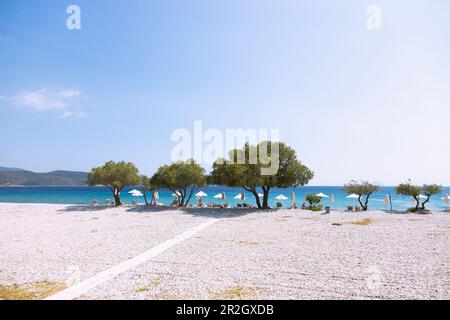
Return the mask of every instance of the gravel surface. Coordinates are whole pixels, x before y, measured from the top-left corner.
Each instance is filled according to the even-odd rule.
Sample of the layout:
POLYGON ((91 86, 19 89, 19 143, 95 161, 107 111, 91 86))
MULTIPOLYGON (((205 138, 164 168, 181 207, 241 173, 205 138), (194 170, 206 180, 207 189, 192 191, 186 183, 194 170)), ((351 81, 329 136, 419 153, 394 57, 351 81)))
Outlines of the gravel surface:
POLYGON ((0 284, 24 283, 48 280, 74 282, 88 278, 95 274, 132 257, 207 220, 205 217, 181 214, 176 211, 161 211, 139 212, 133 207, 111 208, 54 205, 0 204, 0 224, 1 228, 0 239, 0 284))
POLYGON ((399 214, 381 212, 351 213, 332 212, 329 216, 297 210, 282 210, 266 212, 235 210, 177 210, 143 211, 130 208, 91 209, 87 208, 50 205, 24 205, 0 204, 0 223, 2 230, 0 237, 0 284, 23 283, 46 280, 65 281, 78 268, 82 271, 80 280, 113 266, 212 218, 219 218, 216 223, 146 262, 91 290, 79 299, 386 299, 450 299, 450 213, 437 213, 429 215, 399 214))

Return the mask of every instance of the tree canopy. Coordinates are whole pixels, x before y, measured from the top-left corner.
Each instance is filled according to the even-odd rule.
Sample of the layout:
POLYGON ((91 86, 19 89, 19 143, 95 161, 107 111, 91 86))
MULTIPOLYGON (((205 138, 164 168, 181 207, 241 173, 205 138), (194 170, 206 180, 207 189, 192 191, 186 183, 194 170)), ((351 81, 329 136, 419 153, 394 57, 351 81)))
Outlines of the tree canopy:
POLYGON ((306 196, 306 200, 309 204, 311 209, 312 208, 314 207, 321 202, 321 198, 320 196, 308 193, 306 196))
POLYGON ((433 195, 437 195, 441 193, 442 193, 442 186, 435 184, 424 184, 422 187, 422 193, 427 197, 425 201, 422 202, 422 209, 425 210, 425 207, 426 205, 430 200, 433 195))
POLYGON ((419 196, 420 196, 421 189, 418 185, 414 185, 410 182, 406 182, 408 183, 403 183, 398 185, 395 190, 398 195, 401 195, 410 196, 415 200, 416 204, 416 210, 418 210, 420 205, 420 200, 419 196))
POLYGON ((179 207, 187 206, 193 195, 198 189, 206 184, 206 179, 205 170, 193 160, 175 162, 170 165, 161 166, 151 178, 150 183, 154 188, 163 188, 168 189, 174 193, 179 194, 179 207))
POLYGON ((379 185, 371 183, 367 181, 362 181, 358 182, 358 181, 353 180, 349 183, 344 185, 343 188, 344 191, 349 194, 354 194, 358 195, 358 201, 364 211, 368 211, 368 204, 370 196, 378 191, 380 187, 379 185), (365 197, 364 201, 363 199, 364 195, 365 197))
POLYGON ((313 178, 314 174, 311 170, 300 162, 297 158, 295 150, 280 142, 263 141, 259 145, 254 146, 247 143, 242 149, 234 149, 229 152, 229 160, 219 159, 213 164, 213 169, 209 178, 209 183, 233 187, 241 187, 254 195, 258 208, 268 208, 268 201, 271 188, 277 187, 282 188, 293 187, 306 184, 313 178), (262 204, 258 193, 260 187, 263 193, 263 200, 262 204))
POLYGON ((130 162, 121 161, 119 162, 110 161, 105 163, 102 167, 97 167, 92 169, 87 178, 87 183, 90 185, 100 185, 107 186, 113 193, 116 206, 121 205, 120 196, 120 191, 124 188, 122 187, 137 185, 140 183, 140 178, 138 170, 134 164, 130 162))

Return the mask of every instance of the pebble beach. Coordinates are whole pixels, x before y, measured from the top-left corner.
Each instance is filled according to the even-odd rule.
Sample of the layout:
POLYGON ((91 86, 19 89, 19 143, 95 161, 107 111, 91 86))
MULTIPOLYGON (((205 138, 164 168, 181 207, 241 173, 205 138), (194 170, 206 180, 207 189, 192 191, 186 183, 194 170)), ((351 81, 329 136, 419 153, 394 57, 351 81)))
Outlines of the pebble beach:
POLYGON ((38 283, 54 283, 59 285, 46 294, 51 295, 91 279, 101 272, 111 269, 163 243, 171 244, 135 265, 123 269, 118 274, 79 294, 74 299, 363 299, 450 299, 450 213, 436 212, 426 215, 395 213, 376 211, 348 213, 333 211, 328 215, 300 210, 285 209, 265 211, 237 209, 182 209, 134 207, 128 206, 118 208, 66 205, 0 204, 0 293, 22 288, 31 288, 38 283), (206 223, 206 227, 191 233, 186 232, 206 223))

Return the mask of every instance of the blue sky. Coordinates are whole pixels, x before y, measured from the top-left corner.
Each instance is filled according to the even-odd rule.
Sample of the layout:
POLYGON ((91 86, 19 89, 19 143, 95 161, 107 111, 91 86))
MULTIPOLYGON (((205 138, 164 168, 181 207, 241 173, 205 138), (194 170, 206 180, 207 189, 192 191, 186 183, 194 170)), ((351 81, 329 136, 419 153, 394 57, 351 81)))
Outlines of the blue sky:
POLYGON ((345 0, 331 1, 266 1, 262 0, 174 1, 91 1, 0 1, 0 166, 15 166, 37 171, 60 169, 87 170, 110 159, 134 161, 143 173, 152 174, 158 166, 169 162, 172 148, 171 133, 178 128, 193 129, 194 120, 202 120, 205 128, 232 129, 239 128, 280 129, 280 138, 296 149, 300 159, 316 172, 314 185, 336 185, 355 179, 367 179, 387 185, 397 184, 409 178, 418 183, 435 182, 450 186, 450 40, 450 2, 446 0, 384 1, 345 0), (368 5, 377 4, 382 10, 381 30, 369 30, 366 26, 368 5), (68 30, 66 7, 76 3, 81 9, 81 30, 68 30))

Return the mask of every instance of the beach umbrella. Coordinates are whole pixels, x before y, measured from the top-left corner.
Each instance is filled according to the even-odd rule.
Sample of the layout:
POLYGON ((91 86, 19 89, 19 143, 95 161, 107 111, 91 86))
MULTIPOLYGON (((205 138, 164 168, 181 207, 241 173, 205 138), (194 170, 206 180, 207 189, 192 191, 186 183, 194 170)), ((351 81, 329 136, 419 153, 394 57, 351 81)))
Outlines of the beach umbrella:
POLYGON ((419 197, 419 199, 427 199, 427 196, 420 194, 419 197))
POLYGON ((359 199, 359 195, 355 194, 351 194, 347 196, 346 197, 346 198, 355 199, 359 199))
POLYGON ((277 200, 279 200, 284 201, 289 199, 285 196, 281 194, 278 196, 274 198, 277 200))
MULTIPOLYGON (((143 196, 142 192, 138 190, 134 189, 136 190, 133 190, 129 192, 128 193, 132 195, 135 198, 143 196)), ((137 203, 137 199, 133 199, 136 201, 137 203)))
POLYGON ((385 203, 388 207, 389 208, 391 204, 391 202, 390 195, 388 194, 386 194, 384 198, 384 201, 385 203))
POLYGON ((216 195, 213 197, 216 199, 223 199, 223 194, 220 193, 216 195))
POLYGON ((201 191, 196 194, 195 195, 197 198, 199 205, 199 206, 203 206, 203 199, 201 198, 209 196, 205 193, 206 192, 201 191))
POLYGON ((318 193, 318 194, 315 195, 318 196, 322 198, 328 198, 330 197, 322 193, 318 193))
MULTIPOLYGON (((441 199, 444 200, 444 201, 446 205, 446 207, 448 207, 450 196, 447 194, 446 196, 441 199)), ((447 208, 446 209, 447 211, 447 208)))
POLYGON ((234 197, 234 199, 241 200, 245 200, 246 198, 245 193, 241 193, 234 197))
POLYGON ((205 192, 201 191, 196 194, 194 195, 197 197, 207 197, 208 196, 205 192))
POLYGON ((258 197, 263 197, 264 195, 262 193, 258 193, 258 197))

